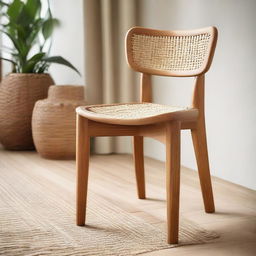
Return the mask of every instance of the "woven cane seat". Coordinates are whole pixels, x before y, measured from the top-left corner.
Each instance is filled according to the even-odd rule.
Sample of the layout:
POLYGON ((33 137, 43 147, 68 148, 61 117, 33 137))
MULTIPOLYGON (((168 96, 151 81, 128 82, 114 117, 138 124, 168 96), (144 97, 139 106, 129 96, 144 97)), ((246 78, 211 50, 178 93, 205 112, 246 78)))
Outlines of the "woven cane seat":
POLYGON ((78 107, 77 112, 81 115, 92 120, 101 122, 124 125, 138 125, 154 123, 158 122, 162 122, 170 120, 180 119, 185 120, 193 120, 197 117, 198 113, 197 109, 190 108, 186 107, 173 106, 157 104, 153 103, 126 103, 122 104, 100 105, 95 105, 83 107, 78 107))

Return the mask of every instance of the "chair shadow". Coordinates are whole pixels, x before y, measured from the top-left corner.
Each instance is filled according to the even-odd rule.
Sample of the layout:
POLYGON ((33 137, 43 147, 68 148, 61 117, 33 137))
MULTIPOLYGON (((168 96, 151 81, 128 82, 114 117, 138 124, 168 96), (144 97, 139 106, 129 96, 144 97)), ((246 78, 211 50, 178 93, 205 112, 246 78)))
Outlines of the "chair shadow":
POLYGON ((222 216, 238 217, 256 217, 255 215, 251 215, 240 213, 232 212, 216 211, 212 214, 222 216))
POLYGON ((98 226, 90 224, 87 224, 83 226, 80 226, 80 228, 92 230, 99 231, 106 233, 110 233, 121 232, 120 228, 116 228, 103 226, 101 227, 102 226, 98 226))
POLYGON ((153 198, 148 197, 150 198, 146 197, 146 199, 142 199, 146 201, 159 202, 166 202, 166 200, 165 199, 153 198))

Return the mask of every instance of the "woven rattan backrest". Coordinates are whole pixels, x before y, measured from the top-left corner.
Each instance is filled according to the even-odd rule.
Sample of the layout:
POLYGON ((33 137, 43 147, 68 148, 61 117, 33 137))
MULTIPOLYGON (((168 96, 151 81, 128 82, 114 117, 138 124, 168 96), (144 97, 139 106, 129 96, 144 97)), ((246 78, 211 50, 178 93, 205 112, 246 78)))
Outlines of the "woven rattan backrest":
POLYGON ((214 27, 210 27, 197 30, 185 31, 166 31, 156 30, 138 27, 134 27, 128 31, 126 39, 127 60, 130 67, 137 71, 154 75, 175 76, 194 76, 205 73, 209 69, 215 49, 217 37, 217 29, 214 27))

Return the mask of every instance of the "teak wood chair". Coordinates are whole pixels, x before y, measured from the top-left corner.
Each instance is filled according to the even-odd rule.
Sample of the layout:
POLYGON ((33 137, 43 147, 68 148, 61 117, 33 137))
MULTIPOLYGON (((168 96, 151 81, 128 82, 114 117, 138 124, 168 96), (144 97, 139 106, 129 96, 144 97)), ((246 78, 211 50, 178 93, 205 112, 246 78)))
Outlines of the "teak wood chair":
POLYGON ((134 27, 128 31, 126 38, 126 46, 127 60, 130 67, 136 71, 141 72, 141 85, 140 103, 133 103, 101 105, 77 107, 77 222, 79 226, 85 224, 90 144, 90 137, 99 136, 133 136, 133 144, 138 197, 141 199, 145 199, 144 161, 143 156, 143 137, 151 137, 166 144, 166 179, 167 201, 167 223, 168 243, 178 243, 179 219, 180 162, 180 129, 190 129, 192 136, 199 174, 205 210, 208 213, 215 212, 208 158, 205 123, 204 104, 204 74, 209 70, 213 57, 217 39, 217 28, 211 27, 189 31, 165 31, 134 27), (151 103, 151 75, 156 75, 176 77, 195 77, 194 93, 191 107, 176 107, 151 103))

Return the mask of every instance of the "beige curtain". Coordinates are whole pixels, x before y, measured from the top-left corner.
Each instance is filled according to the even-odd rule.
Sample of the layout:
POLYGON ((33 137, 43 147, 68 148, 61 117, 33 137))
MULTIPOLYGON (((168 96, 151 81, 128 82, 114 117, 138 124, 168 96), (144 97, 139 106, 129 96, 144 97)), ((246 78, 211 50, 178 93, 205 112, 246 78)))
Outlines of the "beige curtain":
MULTIPOLYGON (((131 102, 137 100, 136 91, 139 91, 135 84, 135 73, 126 65, 125 50, 125 37, 127 30, 131 27, 136 25, 136 0, 84 0, 85 32, 85 45, 86 59, 85 66, 86 70, 85 75, 87 100, 89 104, 113 103, 124 102, 131 102)), ((98 153, 129 152, 129 143, 123 138, 104 138, 95 138, 94 151, 98 153)))

